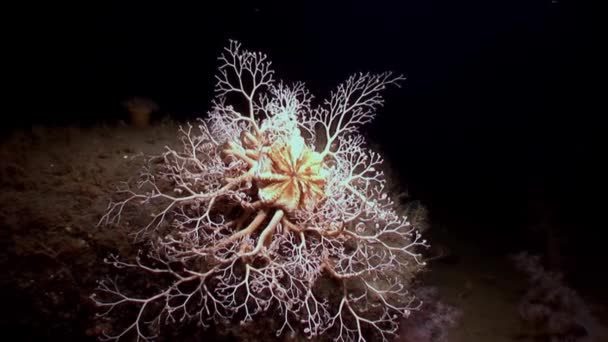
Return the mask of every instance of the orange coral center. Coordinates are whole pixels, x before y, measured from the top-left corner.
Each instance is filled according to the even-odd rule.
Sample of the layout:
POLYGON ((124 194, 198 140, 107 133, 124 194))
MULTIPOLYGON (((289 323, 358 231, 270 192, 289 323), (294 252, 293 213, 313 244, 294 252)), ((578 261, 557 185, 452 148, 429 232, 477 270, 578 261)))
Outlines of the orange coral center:
POLYGON ((256 178, 259 190, 259 197, 265 203, 290 211, 309 205, 313 205, 323 198, 327 172, 320 154, 310 149, 305 143, 303 137, 295 136, 288 142, 282 141, 274 144, 259 162, 256 178))

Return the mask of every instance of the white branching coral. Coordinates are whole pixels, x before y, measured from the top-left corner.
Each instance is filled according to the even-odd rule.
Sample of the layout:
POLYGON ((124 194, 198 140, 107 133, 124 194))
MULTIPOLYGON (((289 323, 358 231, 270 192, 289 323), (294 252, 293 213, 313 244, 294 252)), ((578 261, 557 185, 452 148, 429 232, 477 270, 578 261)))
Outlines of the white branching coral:
POLYGON ((137 231, 136 238, 149 242, 149 252, 131 263, 114 256, 109 261, 119 267, 132 267, 162 278, 165 286, 149 296, 138 297, 122 290, 117 281, 102 281, 93 300, 108 312, 118 306, 133 305, 137 313, 131 322, 104 337, 115 340, 133 334, 140 340, 154 337, 159 326, 173 322, 196 321, 202 326, 252 322, 255 317, 272 314, 278 322, 276 334, 297 334, 312 338, 326 333, 341 341, 360 341, 378 337, 387 341, 397 330, 399 320, 420 304, 407 292, 409 280, 422 265, 418 248, 427 246, 416 229, 396 213, 394 204, 385 192, 380 156, 366 148, 357 128, 373 119, 375 112, 383 103, 380 93, 387 85, 399 83, 403 78, 390 73, 353 75, 317 107, 313 107, 311 96, 302 83, 290 86, 274 81, 274 73, 265 55, 242 50, 239 43, 232 41, 221 56, 214 104, 208 118, 199 122, 197 131, 191 124, 181 129, 183 146, 179 151, 168 148, 164 154, 151 159, 140 175, 139 181, 120 190, 124 197, 110 204, 100 223, 117 225, 128 204, 153 207, 157 210, 148 224, 137 231))

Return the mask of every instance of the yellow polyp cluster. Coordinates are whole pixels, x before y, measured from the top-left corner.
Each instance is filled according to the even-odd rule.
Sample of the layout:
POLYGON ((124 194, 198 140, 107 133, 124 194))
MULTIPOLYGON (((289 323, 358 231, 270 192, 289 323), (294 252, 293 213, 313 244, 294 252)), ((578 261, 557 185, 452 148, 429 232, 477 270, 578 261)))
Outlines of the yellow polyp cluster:
POLYGON ((279 141, 273 145, 259 162, 258 171, 255 178, 259 189, 258 193, 261 201, 268 205, 278 207, 289 212, 316 203, 325 197, 325 188, 327 173, 322 156, 307 146, 302 137, 295 135, 288 141, 279 141))
POLYGON ((327 168, 320 153, 313 151, 299 134, 293 134, 290 139, 284 138, 279 139, 270 146, 263 146, 259 137, 245 130, 241 135, 240 144, 230 143, 224 153, 245 161, 249 164, 254 173, 253 179, 257 185, 259 198, 264 205, 279 208, 289 212, 315 204, 322 200, 325 196, 325 186, 328 173, 327 168))

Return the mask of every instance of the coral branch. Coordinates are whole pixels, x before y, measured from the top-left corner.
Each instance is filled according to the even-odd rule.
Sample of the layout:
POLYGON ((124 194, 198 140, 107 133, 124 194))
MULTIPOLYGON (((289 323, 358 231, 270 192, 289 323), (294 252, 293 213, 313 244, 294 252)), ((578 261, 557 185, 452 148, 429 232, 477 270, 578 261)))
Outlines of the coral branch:
POLYGON ((154 339, 162 325, 194 321, 204 328, 212 324, 219 328, 238 321, 245 324, 257 317, 274 317, 279 323, 276 334, 298 333, 310 338, 327 333, 342 341, 387 340, 397 332, 399 318, 418 308, 407 289, 414 275, 424 265, 419 250, 429 246, 414 226, 396 212, 394 204, 386 192, 381 156, 366 148, 364 138, 357 134, 359 127, 373 119, 375 112, 383 103, 380 91, 404 79, 391 73, 355 75, 338 87, 322 105, 313 108, 312 97, 301 82, 291 86, 273 80, 274 71, 265 55, 242 50, 239 43, 232 41, 221 56, 213 108, 206 120, 199 120, 198 130, 190 124, 180 129, 182 149, 167 148, 162 155, 150 158, 138 176, 118 190, 99 224, 119 225, 123 217, 133 215, 134 210, 150 211, 151 219, 135 231, 136 239, 147 242, 147 251, 131 263, 112 256, 109 262, 118 268, 143 272, 152 289, 129 288, 122 277, 101 282, 94 300, 105 311, 100 315, 109 317, 116 307, 133 306, 135 315, 132 321, 116 321, 114 329, 106 335, 106 339, 117 340, 133 335, 139 340, 154 339), (233 96, 241 97, 249 107, 237 109, 229 104, 233 96))

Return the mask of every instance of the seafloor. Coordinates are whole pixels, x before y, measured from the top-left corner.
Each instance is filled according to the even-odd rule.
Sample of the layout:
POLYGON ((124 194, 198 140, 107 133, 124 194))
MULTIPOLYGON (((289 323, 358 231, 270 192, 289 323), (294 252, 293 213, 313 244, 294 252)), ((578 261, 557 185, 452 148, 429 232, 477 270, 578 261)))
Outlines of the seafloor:
MULTIPOLYGON (((112 275, 113 269, 102 261, 109 253, 132 254, 138 249, 130 243, 128 232, 96 226, 117 183, 132 177, 142 164, 144 154, 161 154, 165 145, 176 146, 178 125, 169 119, 147 128, 135 128, 124 125, 99 125, 85 128, 40 126, 3 136, 0 148, 0 265, 2 272, 0 279, 1 327, 3 336, 16 336, 15 341, 94 341, 107 323, 95 318, 96 309, 89 298, 99 279, 112 275)), ((421 278, 424 285, 437 287, 442 301, 459 309, 463 313, 459 322, 449 333, 448 341, 469 342, 532 341, 518 316, 517 303, 526 285, 524 277, 517 273, 506 256, 490 252, 488 248, 449 233, 458 227, 430 227, 431 240, 437 250, 445 250, 450 257, 433 261, 421 278)), ((605 323, 608 311, 597 295, 582 292, 594 315, 605 323)), ((210 332, 189 332, 190 338, 180 337, 179 341, 192 340, 211 340, 210 332)))

